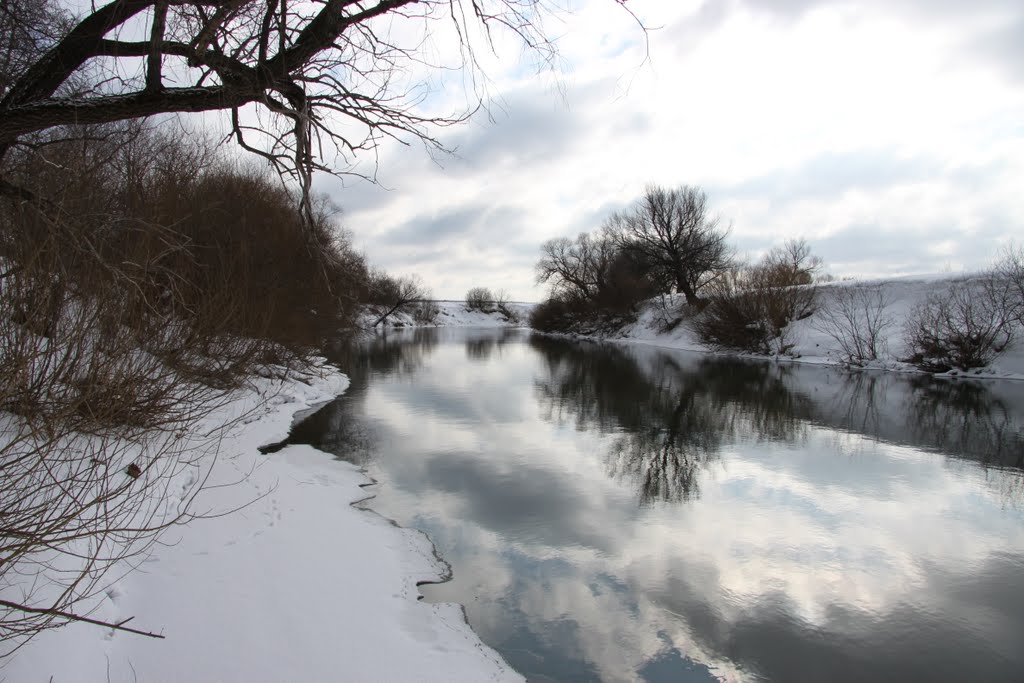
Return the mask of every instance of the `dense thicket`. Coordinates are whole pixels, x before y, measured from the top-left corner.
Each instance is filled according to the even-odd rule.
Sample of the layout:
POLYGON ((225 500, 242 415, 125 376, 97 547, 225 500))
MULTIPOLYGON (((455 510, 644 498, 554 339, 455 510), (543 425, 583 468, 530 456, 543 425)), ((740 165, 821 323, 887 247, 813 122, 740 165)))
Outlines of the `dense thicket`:
POLYGON ((755 264, 739 264, 718 219, 710 217, 704 192, 686 185, 670 190, 650 185, 642 197, 627 210, 613 214, 597 232, 580 234, 575 240, 559 238, 543 243, 536 269, 538 282, 549 285, 549 296, 534 309, 530 324, 540 331, 590 333, 610 332, 634 320, 642 305, 661 294, 663 325, 671 328, 689 316, 700 339, 713 347, 772 353, 788 349, 785 331, 791 321, 809 316, 816 309, 816 291, 812 283, 822 264, 804 240, 791 240, 773 249, 755 264), (668 295, 678 295, 685 305, 668 304, 668 295))
POLYGON ((789 323, 811 316, 817 308, 817 290, 813 283, 815 274, 821 267, 821 260, 813 255, 805 240, 789 240, 784 245, 772 249, 756 263, 737 266, 729 274, 713 284, 706 308, 694 321, 694 328, 700 340, 712 347, 770 354, 787 352, 793 343, 786 337, 789 323))
POLYGON ((75 606, 102 588, 104 572, 119 561, 144 551, 163 528, 183 518, 211 463, 209 444, 196 439, 190 429, 254 374, 301 369, 324 339, 351 322, 371 288, 367 264, 332 224, 327 205, 321 204, 310 221, 300 217, 295 196, 274 176, 217 159, 202 142, 188 142, 128 125, 80 130, 75 138, 41 136, 6 155, 3 171, 33 198, 0 197, 0 657, 10 652, 39 629, 79 618, 75 606), (183 487, 183 500, 165 494, 173 480, 183 487))
POLYGON ((550 296, 536 308, 531 321, 535 328, 548 331, 593 331, 606 330, 633 319, 641 302, 659 294, 680 293, 691 307, 700 308, 705 302, 701 295, 706 288, 728 272, 733 263, 732 250, 726 243, 728 232, 708 213, 706 197, 698 188, 683 186, 671 190, 649 185, 642 197, 626 210, 611 215, 597 231, 581 234, 575 239, 559 238, 548 241, 541 248, 542 255, 536 266, 537 282, 549 285, 550 296))

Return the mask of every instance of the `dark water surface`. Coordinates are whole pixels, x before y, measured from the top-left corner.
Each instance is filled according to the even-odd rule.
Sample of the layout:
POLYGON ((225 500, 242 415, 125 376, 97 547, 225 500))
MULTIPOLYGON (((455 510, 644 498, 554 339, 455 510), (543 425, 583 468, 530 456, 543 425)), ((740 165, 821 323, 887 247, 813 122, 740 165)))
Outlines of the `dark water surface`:
POLYGON ((630 346, 573 343, 507 330, 419 330, 367 344, 342 363, 353 381, 347 394, 295 428, 290 441, 309 443, 362 466, 379 482, 369 506, 400 524, 426 531, 454 572, 451 583, 422 587, 428 600, 463 602, 473 629, 530 680, 684 681, 731 680, 812 681, 1022 681, 1024 672, 1024 382, 965 383, 738 360, 630 346))

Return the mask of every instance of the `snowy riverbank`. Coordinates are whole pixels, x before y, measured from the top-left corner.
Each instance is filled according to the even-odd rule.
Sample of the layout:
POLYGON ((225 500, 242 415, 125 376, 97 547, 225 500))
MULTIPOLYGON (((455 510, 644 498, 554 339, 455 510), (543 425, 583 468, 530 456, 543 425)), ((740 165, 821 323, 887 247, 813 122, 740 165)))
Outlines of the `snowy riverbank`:
MULTIPOLYGON (((431 323, 424 323, 416 320, 412 314, 402 311, 393 314, 387 318, 384 329, 397 329, 413 327, 472 327, 483 328, 506 327, 524 327, 528 325, 530 313, 535 304, 515 302, 506 305, 507 310, 513 314, 511 318, 498 310, 484 311, 467 309, 464 301, 438 301, 433 303, 436 308, 436 314, 431 323)), ((369 315, 366 320, 368 325, 373 316, 369 315)))
POLYGON ((418 602, 417 583, 442 579, 447 572, 423 534, 399 528, 377 515, 351 506, 368 495, 362 487, 370 482, 356 467, 308 447, 290 447, 271 455, 260 455, 258 448, 285 438, 294 415, 344 392, 348 380, 336 370, 326 369, 308 382, 259 380, 204 424, 205 428, 245 415, 225 436, 208 485, 192 509, 208 517, 171 530, 137 569, 116 581, 91 608, 92 617, 115 622, 134 615, 132 625, 166 635, 161 641, 78 623, 40 634, 0 668, 0 679, 11 681, 200 681, 521 680, 494 651, 482 644, 466 623, 459 605, 418 602))
MULTIPOLYGON (((913 309, 929 295, 950 287, 964 286, 971 281, 969 275, 929 275, 885 279, 840 281, 820 286, 821 306, 828 306, 838 289, 857 288, 879 293, 887 304, 885 312, 893 322, 883 332, 881 359, 865 364, 868 368, 901 372, 920 372, 913 365, 899 360, 909 355, 903 337, 903 324, 913 309)), ((665 310, 656 300, 646 306, 636 321, 605 339, 706 353, 713 352, 702 343, 686 320, 670 331, 664 331, 665 310)), ((783 362, 839 366, 844 364, 843 353, 838 343, 821 329, 821 311, 811 317, 792 323, 787 330, 787 341, 793 345, 788 354, 772 358, 783 362)), ((1019 329, 1016 339, 987 367, 966 372, 953 371, 943 375, 1024 380, 1024 336, 1019 329)), ((671 308, 676 302, 670 301, 666 304, 671 308)))
MULTIPOLYGON (((969 285, 972 281, 972 275, 935 274, 883 279, 848 280, 819 285, 821 307, 832 305, 838 292, 852 288, 877 294, 886 303, 885 314, 891 321, 881 337, 880 359, 863 364, 869 369, 911 373, 922 372, 902 359, 910 355, 904 340, 904 324, 913 309, 930 295, 948 288, 969 285)), ((665 321, 676 317, 673 311, 682 302, 676 297, 649 301, 641 310, 636 321, 611 334, 599 336, 569 335, 575 338, 643 344, 702 353, 724 353, 766 358, 762 356, 715 351, 702 343, 687 319, 666 332, 665 321)), ((839 344, 822 329, 821 309, 814 316, 792 323, 786 331, 787 343, 792 345, 787 354, 771 357, 776 361, 835 366, 844 366, 844 354, 839 344)), ((388 328, 426 327, 527 327, 534 304, 516 303, 511 305, 519 320, 510 320, 502 314, 467 310, 463 302, 452 301, 437 303, 439 312, 431 325, 418 324, 409 314, 397 314, 389 319, 388 328)), ((989 366, 968 372, 952 371, 938 376, 960 376, 1024 380, 1024 331, 1019 330, 1016 338, 989 366)))

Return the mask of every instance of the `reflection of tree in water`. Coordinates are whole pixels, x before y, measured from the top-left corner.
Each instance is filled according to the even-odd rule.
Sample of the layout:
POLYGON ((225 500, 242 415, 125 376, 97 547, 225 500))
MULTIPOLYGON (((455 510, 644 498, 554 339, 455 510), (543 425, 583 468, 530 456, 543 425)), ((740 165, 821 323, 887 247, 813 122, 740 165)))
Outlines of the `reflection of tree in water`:
POLYGON ((832 401, 829 412, 831 419, 825 419, 845 431, 862 434, 878 438, 882 437, 883 423, 883 416, 886 412, 885 407, 885 400, 891 376, 864 372, 855 372, 839 376, 839 386, 836 397, 832 401))
POLYGON ((343 370, 349 378, 351 384, 344 394, 301 422, 294 426, 287 440, 275 446, 272 450, 294 443, 310 444, 316 448, 361 466, 366 465, 376 454, 379 440, 373 418, 366 415, 363 408, 368 388, 374 377, 414 375, 439 344, 437 330, 419 328, 409 331, 359 340, 349 338, 336 340, 325 349, 327 359, 343 370))
POLYGON ((337 339, 326 347, 325 354, 328 360, 340 368, 349 378, 353 387, 365 385, 371 376, 412 375, 422 367, 427 357, 436 350, 439 343, 439 336, 437 328, 414 328, 409 330, 359 339, 355 338, 337 339))
POLYGON ((915 378, 912 382, 912 398, 907 408, 906 422, 915 442, 949 453, 979 461, 983 464, 1024 469, 1024 435, 1009 406, 990 392, 986 387, 974 382, 938 381, 927 378, 915 378))
POLYGON ((636 399, 649 393, 650 383, 636 363, 619 349, 606 345, 578 343, 534 335, 530 339, 530 344, 544 359, 548 376, 535 380, 535 391, 544 419, 561 424, 573 419, 578 430, 597 429, 601 431, 636 428, 645 423, 646 412, 636 399))
POLYGON ((637 486, 641 504, 648 504, 659 501, 681 502, 697 496, 699 492, 699 470, 717 457, 725 432, 716 428, 714 410, 700 400, 698 393, 687 388, 677 393, 664 383, 656 388, 649 404, 656 413, 652 413, 647 423, 618 437, 606 456, 609 470, 612 475, 630 480, 637 486))
POLYGON ((808 399, 786 388, 785 371, 769 364, 705 357, 692 369, 683 368, 670 353, 654 354, 652 364, 645 368, 626 350, 608 345, 589 345, 535 336, 530 343, 544 358, 548 376, 535 380, 535 390, 545 418, 558 423, 573 421, 578 430, 591 429, 617 434, 606 457, 610 474, 635 482, 642 503, 688 500, 699 493, 699 472, 717 457, 723 444, 745 439, 793 441, 803 436, 812 407, 808 399))
POLYGON ((717 357, 704 357, 688 375, 687 382, 703 381, 707 387, 702 398, 712 403, 727 418, 735 440, 773 441, 793 444, 805 438, 815 411, 814 402, 808 395, 794 388, 790 367, 761 361, 747 361, 717 357))
POLYGON ((856 372, 838 375, 838 390, 830 404, 818 406, 819 418, 825 424, 878 439, 938 451, 957 458, 976 461, 984 465, 1024 469, 1024 437, 1021 432, 1020 409, 999 398, 983 382, 953 381, 922 376, 905 377, 889 374, 856 372))
POLYGON ((465 345, 467 358, 472 361, 488 361, 496 349, 500 349, 511 341, 520 338, 521 330, 514 328, 501 328, 495 331, 488 330, 482 334, 474 334, 468 331, 465 345))
POLYGON ((489 360, 496 345, 496 339, 484 337, 482 338, 473 338, 467 339, 465 345, 467 358, 472 361, 485 361, 489 360))

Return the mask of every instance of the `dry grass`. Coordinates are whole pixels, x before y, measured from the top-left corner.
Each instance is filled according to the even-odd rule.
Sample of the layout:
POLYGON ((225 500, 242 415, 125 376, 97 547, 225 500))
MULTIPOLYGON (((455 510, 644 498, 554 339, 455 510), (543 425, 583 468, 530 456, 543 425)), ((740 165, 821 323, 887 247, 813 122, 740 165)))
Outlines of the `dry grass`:
POLYGON ((293 197, 273 177, 217 162, 203 148, 133 129, 79 133, 71 141, 45 140, 7 156, 2 176, 32 193, 33 201, 9 194, 0 199, 0 653, 7 655, 38 630, 67 622, 77 606, 106 586, 108 570, 145 551, 167 526, 188 518, 188 503, 201 489, 217 440, 196 442, 193 426, 230 397, 230 391, 270 365, 302 367, 324 339, 351 322, 368 270, 346 240, 335 235, 325 206, 311 224, 301 220, 293 197))

